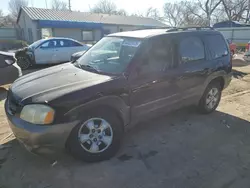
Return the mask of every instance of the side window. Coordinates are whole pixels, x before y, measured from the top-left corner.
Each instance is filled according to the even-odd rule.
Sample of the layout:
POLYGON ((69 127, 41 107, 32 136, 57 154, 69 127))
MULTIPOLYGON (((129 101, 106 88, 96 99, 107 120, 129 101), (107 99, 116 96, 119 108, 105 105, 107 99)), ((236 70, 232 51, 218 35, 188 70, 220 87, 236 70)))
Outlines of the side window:
POLYGON ((59 47, 65 47, 66 46, 64 40, 58 40, 57 43, 57 47, 61 48, 59 47))
POLYGON ((54 40, 50 40, 48 41, 43 43, 43 44, 39 47, 43 49, 54 48, 56 47, 56 41, 54 40))
POLYGON ((74 41, 70 41, 71 45, 71 47, 78 47, 83 45, 79 43, 74 41))
POLYGON ((209 35, 205 36, 206 40, 206 42, 208 45, 208 46, 211 56, 212 59, 216 59, 224 56, 229 54, 226 42, 225 41, 221 35, 209 35))
POLYGON ((182 64, 183 64, 195 61, 204 59, 205 57, 205 53, 204 46, 201 40, 197 37, 187 37, 180 42, 179 47, 179 52, 181 63, 182 64))
POLYGON ((71 45, 69 40, 60 39, 62 40, 58 39, 60 40, 56 40, 56 48, 70 47, 70 45, 71 45))
POLYGON ((159 38, 150 40, 146 51, 143 58, 142 59, 141 70, 142 74, 153 72, 161 72, 167 70, 165 69, 169 69, 173 68, 173 54, 171 42, 161 37, 159 38))

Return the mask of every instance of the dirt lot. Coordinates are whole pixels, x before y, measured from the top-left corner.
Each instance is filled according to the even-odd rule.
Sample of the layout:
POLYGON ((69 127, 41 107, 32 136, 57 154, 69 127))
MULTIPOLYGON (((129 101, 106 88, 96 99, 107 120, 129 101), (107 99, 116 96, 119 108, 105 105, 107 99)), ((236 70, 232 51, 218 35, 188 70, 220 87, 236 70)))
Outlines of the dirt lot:
POLYGON ((123 147, 117 156, 108 161, 93 164, 89 164, 77 161, 66 155, 62 155, 55 165, 51 165, 54 161, 32 155, 25 150, 17 143, 8 127, 3 109, 4 99, 4 94, 0 95, 0 143, 4 144, 10 148, 0 149, 0 188, 76 188, 80 187, 95 188, 99 187, 116 188, 152 188, 150 187, 174 188, 250 188, 250 139, 249 135, 250 129, 250 66, 248 66, 238 57, 234 62, 234 77, 230 86, 224 91, 222 101, 216 112, 210 115, 198 115, 193 108, 184 109, 150 121, 139 125, 125 135, 123 147))

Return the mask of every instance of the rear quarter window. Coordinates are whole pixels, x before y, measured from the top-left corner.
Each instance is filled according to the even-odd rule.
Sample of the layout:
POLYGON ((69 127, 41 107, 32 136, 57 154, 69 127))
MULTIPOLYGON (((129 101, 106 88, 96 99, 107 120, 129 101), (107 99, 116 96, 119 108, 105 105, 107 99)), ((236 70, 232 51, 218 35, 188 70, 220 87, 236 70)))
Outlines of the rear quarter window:
POLYGON ((71 46, 74 47, 78 47, 83 46, 83 45, 77 42, 73 41, 71 41, 71 46))
POLYGON ((208 47, 208 50, 210 54, 211 59, 216 59, 221 57, 226 56, 229 54, 228 49, 228 45, 226 43, 224 38, 220 35, 206 35, 205 38, 206 43, 208 47))

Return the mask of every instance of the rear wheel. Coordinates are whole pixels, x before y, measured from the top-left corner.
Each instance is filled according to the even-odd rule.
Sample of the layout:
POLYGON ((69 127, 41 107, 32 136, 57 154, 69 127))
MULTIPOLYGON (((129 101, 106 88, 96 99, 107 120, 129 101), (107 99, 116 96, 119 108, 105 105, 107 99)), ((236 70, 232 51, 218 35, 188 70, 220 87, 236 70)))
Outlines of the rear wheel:
POLYGON ((25 56, 18 56, 17 59, 17 64, 22 70, 26 70, 27 69, 31 66, 31 62, 29 58, 25 56))
POLYGON ((90 114, 86 116, 82 122, 74 128, 69 137, 68 144, 68 148, 72 155, 84 161, 89 162, 94 162, 99 161, 106 160, 110 158, 115 155, 118 150, 119 149, 123 133, 123 126, 119 118, 114 114, 108 111, 101 111, 95 112, 90 114))
POLYGON ((218 82, 213 82, 209 84, 204 93, 201 99, 200 100, 199 105, 199 109, 201 113, 207 114, 212 112, 218 107, 221 97, 222 88, 218 82))

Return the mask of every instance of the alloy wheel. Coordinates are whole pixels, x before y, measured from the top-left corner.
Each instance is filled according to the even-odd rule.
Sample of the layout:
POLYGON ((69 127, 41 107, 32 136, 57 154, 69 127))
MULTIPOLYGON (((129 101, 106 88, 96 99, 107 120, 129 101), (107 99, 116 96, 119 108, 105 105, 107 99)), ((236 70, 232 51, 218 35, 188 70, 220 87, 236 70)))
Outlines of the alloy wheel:
POLYGON ((29 68, 30 64, 29 60, 25 57, 18 57, 17 59, 17 63, 19 67, 20 65, 20 68, 24 70, 29 68))
POLYGON ((82 148, 88 152, 93 153, 99 153, 105 151, 111 144, 113 140, 113 131, 111 125, 105 120, 101 118, 91 118, 83 123, 80 128, 78 132, 78 139, 82 148))
POLYGON ((206 99, 206 104, 207 108, 211 110, 212 109, 216 106, 218 101, 219 101, 219 93, 218 88, 212 88, 208 93, 206 99))

